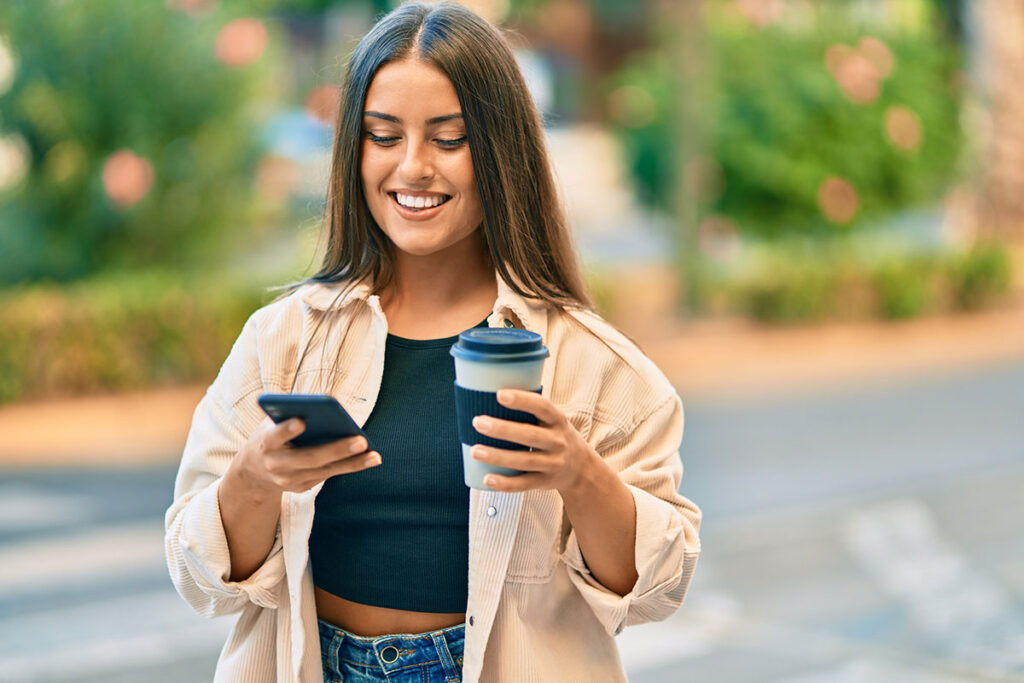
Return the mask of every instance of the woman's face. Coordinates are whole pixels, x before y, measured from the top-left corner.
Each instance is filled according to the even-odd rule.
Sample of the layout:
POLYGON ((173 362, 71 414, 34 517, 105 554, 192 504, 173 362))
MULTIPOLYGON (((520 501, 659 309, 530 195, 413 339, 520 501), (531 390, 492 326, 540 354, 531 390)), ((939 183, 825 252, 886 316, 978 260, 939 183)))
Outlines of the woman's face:
POLYGON ((412 59, 387 64, 376 73, 367 92, 363 118, 361 174, 366 202, 376 222, 399 251, 416 256, 434 255, 462 244, 475 233, 483 218, 482 206, 476 187, 473 166, 458 98, 451 82, 439 69, 424 61, 412 59))

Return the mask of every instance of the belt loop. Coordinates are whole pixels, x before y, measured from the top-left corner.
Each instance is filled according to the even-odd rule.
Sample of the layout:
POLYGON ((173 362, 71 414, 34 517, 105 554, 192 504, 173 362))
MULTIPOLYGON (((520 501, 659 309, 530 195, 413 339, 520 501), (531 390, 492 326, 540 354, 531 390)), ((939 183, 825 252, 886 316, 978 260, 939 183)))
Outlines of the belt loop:
POLYGON ((456 665, 448 648, 444 631, 431 632, 431 637, 438 655, 439 661, 442 663, 447 683, 458 683, 461 679, 461 668, 456 665))

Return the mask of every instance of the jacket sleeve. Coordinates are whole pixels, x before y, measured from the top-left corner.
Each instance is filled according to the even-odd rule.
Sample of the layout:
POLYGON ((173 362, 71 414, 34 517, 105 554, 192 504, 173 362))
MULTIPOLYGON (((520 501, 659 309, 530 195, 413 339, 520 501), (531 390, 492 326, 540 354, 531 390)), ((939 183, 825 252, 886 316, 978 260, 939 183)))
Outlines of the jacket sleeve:
POLYGON ((243 581, 230 582, 230 558, 219 506, 218 493, 221 478, 233 458, 263 418, 256 400, 262 389, 258 361, 256 323, 250 318, 215 380, 196 408, 175 485, 174 499, 165 516, 165 553, 172 582, 180 595, 199 614, 212 617, 237 612, 250 603, 269 608, 277 608, 278 592, 285 575, 280 530, 267 557, 252 575, 243 581))
POLYGON ((663 620, 675 612, 682 603, 694 572, 700 548, 698 535, 701 513, 697 506, 678 493, 682 475, 682 465, 679 453, 683 429, 683 408, 678 396, 674 392, 639 421, 631 432, 616 431, 595 447, 605 460, 616 471, 633 494, 636 511, 636 530, 635 561, 638 578, 631 592, 622 596, 606 588, 594 578, 586 565, 573 530, 568 537, 562 559, 568 567, 571 580, 609 634, 618 635, 625 626, 663 620))

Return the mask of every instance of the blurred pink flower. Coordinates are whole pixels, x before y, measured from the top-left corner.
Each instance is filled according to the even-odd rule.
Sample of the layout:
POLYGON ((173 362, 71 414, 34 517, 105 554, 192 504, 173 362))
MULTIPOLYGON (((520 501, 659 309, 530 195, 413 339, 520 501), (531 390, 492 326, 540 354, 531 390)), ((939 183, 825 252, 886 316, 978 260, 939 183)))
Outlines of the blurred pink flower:
POLYGON ((217 33, 215 49, 217 58, 226 65, 234 67, 240 67, 248 65, 259 59, 264 53, 268 44, 268 32, 263 22, 254 18, 242 18, 230 22, 217 33))
POLYGON ((781 0, 734 0, 735 5, 742 15, 758 26, 764 27, 778 20, 781 16, 784 8, 781 0))
POLYGON ((338 114, 340 99, 340 89, 335 86, 324 85, 315 87, 310 91, 305 100, 306 111, 317 119, 329 125, 334 125, 338 114))
POLYGON ((878 39, 869 36, 861 39, 856 49, 842 44, 835 44, 826 49, 825 60, 826 67, 849 99, 860 104, 866 104, 873 101, 879 96, 881 89, 881 81, 891 73, 894 66, 894 59, 888 46, 878 39))
POLYGON ((906 150, 913 150, 920 146, 923 135, 922 125, 919 117, 914 111, 906 107, 894 106, 887 109, 885 113, 884 125, 885 131, 891 143, 898 148, 906 150))
POLYGON ((170 9, 183 12, 192 16, 197 16, 212 11, 217 4, 217 0, 165 0, 166 6, 170 9))
POLYGON ((837 177, 829 177, 819 186, 817 197, 819 208, 825 217, 832 222, 843 224, 850 222, 857 213, 859 205, 858 194, 852 184, 845 180, 837 177))
POLYGON ((146 196, 152 187, 154 180, 154 171, 151 163, 147 160, 134 154, 131 150, 125 149, 116 152, 109 157, 103 167, 102 178, 105 191, 115 205, 122 207, 131 206, 146 196))
POLYGON ((881 78, 885 78, 890 75, 894 67, 894 58, 890 49, 884 42, 877 38, 869 36, 865 36, 859 41, 857 51, 872 63, 881 78))

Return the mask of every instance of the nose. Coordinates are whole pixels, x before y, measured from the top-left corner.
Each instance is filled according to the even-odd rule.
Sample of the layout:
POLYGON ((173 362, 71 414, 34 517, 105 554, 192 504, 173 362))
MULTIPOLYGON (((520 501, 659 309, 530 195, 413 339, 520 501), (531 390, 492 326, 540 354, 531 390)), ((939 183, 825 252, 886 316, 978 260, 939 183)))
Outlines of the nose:
POLYGON ((415 140, 410 140, 398 170, 403 180, 412 183, 421 182, 432 177, 434 170, 432 157, 427 145, 419 144, 415 140))

